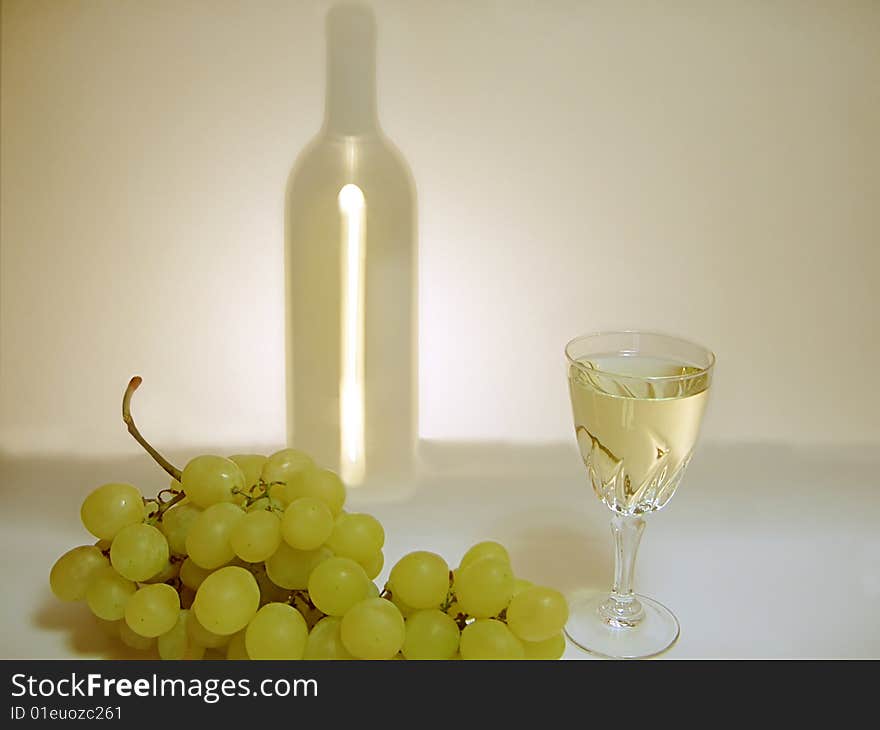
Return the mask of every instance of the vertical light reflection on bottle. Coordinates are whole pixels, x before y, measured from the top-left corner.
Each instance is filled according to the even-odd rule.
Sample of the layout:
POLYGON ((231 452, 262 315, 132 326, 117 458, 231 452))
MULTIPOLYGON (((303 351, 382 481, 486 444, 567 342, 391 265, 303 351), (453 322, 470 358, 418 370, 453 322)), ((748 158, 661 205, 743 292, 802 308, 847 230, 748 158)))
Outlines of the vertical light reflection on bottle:
POLYGON ((338 201, 342 218, 341 233, 341 290, 342 294, 340 412, 341 477, 348 485, 355 486, 363 481, 365 469, 364 408, 364 361, 366 224, 365 215, 366 204, 362 190, 355 184, 345 184, 339 192, 338 201))

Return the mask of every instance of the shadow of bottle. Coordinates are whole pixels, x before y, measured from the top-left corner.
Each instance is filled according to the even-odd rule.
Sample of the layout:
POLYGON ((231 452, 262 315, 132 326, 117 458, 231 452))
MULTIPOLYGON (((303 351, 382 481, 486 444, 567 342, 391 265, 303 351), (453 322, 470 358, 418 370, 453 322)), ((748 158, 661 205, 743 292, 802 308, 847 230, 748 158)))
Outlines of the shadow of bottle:
POLYGON ((326 25, 327 48, 325 114, 322 129, 300 154, 288 179, 285 212, 286 251, 288 443, 309 452, 319 464, 346 474, 346 460, 360 460, 361 475, 347 480, 375 490, 407 489, 412 476, 417 432, 417 296, 416 199, 415 183, 402 156, 383 133, 379 124, 376 99, 376 25, 371 9, 359 4, 339 4, 329 10, 326 25), (351 234, 339 196, 344 186, 358 186, 364 211, 363 235, 354 265, 345 238, 351 234), (346 276, 346 266, 360 266, 361 288, 352 310, 352 280, 346 276), (344 403, 346 382, 356 390, 352 403, 344 403), (357 379, 345 370, 348 364, 357 372, 357 379))

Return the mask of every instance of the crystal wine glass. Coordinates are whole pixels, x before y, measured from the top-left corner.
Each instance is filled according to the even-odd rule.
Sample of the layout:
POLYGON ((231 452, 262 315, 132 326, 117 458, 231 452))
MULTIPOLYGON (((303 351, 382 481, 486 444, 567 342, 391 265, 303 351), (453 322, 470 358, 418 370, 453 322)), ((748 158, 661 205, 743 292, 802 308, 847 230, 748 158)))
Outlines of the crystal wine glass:
POLYGON ((709 350, 681 339, 653 333, 633 332, 611 332, 581 336, 568 343, 565 350, 577 442, 594 492, 614 513, 611 524, 615 545, 615 570, 612 590, 579 598, 571 605, 566 633, 575 644, 594 654, 617 658, 637 658, 655 655, 670 647, 679 637, 679 623, 671 611, 653 599, 633 593, 634 564, 639 542, 645 525, 644 516, 665 506, 673 495, 692 456, 707 402, 715 356, 709 350))

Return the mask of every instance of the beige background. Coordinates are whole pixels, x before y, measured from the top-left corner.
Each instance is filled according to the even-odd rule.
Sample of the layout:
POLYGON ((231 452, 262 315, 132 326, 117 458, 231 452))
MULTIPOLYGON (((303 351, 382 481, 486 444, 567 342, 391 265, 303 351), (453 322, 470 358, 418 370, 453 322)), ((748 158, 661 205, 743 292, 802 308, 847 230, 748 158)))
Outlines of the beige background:
MULTIPOLYGON (((720 363, 705 437, 719 441, 782 441, 802 444, 880 441, 880 252, 880 2, 443 2, 391 0, 374 3, 379 29, 379 108, 384 127, 411 164, 418 188, 420 237, 420 433, 430 439, 539 441, 571 439, 561 354, 565 340, 583 331, 617 327, 662 328, 714 346, 720 363)), ((145 433, 174 448, 273 446, 284 441, 283 194, 292 161, 321 124, 325 1, 2 1, 2 165, 0 169, 0 448, 6 452, 134 453, 118 415, 122 388, 135 371, 147 381, 137 406, 145 433)))

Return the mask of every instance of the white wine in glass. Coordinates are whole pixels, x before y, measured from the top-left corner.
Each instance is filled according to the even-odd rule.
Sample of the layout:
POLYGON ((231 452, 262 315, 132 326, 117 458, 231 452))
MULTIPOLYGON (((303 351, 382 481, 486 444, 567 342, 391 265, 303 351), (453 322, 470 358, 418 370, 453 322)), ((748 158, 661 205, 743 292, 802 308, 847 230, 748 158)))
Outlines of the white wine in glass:
POLYGON ((635 554, 645 524, 641 515, 661 509, 673 495, 693 454, 708 396, 715 356, 708 350, 680 339, 650 333, 620 332, 578 337, 566 346, 569 385, 577 440, 590 482, 597 496, 613 511, 612 530, 615 540, 615 577, 612 591, 579 599, 572 606, 567 632, 574 643, 595 654, 630 659, 654 655, 673 645, 680 631, 673 613, 654 600, 632 593, 635 554))

